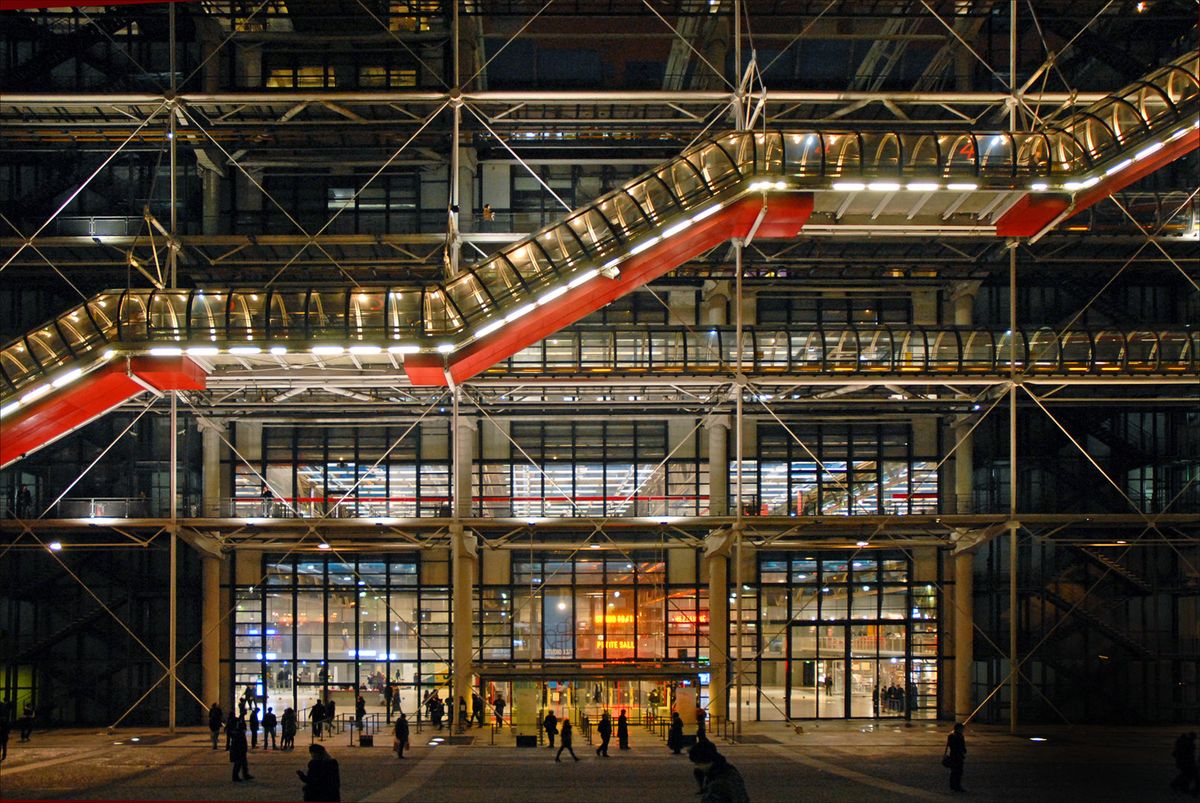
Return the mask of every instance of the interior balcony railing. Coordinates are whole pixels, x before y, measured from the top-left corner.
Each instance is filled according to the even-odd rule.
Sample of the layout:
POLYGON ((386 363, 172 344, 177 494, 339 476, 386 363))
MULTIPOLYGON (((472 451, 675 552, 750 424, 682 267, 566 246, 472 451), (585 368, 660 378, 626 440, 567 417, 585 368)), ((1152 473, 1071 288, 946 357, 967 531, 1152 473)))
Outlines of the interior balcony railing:
MULTIPOLYGON (((1009 204, 991 229, 998 237, 1031 234, 1199 146, 1200 56, 1194 51, 1061 122, 1030 132, 831 130, 771 130, 725 133, 697 145, 534 234, 465 269, 443 284, 423 287, 340 289, 127 290, 103 292, 40 328, 7 344, 0 354, 0 417, 8 417, 124 351, 158 357, 245 355, 307 351, 317 356, 347 353, 400 355, 412 383, 429 386, 464 381, 729 238, 793 238, 806 226, 818 193, 916 193, 926 200, 938 194, 953 208, 978 191, 996 196, 988 205, 1009 204)), ((180 367, 192 382, 192 366, 185 361, 180 367)))

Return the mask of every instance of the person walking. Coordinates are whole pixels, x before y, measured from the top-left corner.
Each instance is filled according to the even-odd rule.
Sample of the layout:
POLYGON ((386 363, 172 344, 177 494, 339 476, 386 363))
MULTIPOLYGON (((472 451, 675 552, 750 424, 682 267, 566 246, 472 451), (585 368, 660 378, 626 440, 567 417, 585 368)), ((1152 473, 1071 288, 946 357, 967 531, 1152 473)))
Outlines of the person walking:
POLYGON ((337 761, 331 757, 323 745, 313 744, 309 746, 310 759, 306 772, 297 769, 297 774, 303 784, 303 801, 340 801, 340 773, 337 761))
POLYGON ((18 721, 19 731, 19 741, 23 743, 30 741, 34 723, 34 709, 32 703, 28 703, 24 706, 22 715, 18 721))
POLYGON ((295 711, 291 707, 287 707, 284 712, 281 719, 282 738, 281 739, 281 750, 288 751, 294 749, 294 740, 297 729, 297 723, 295 711))
POLYGON ((604 711, 597 727, 597 732, 601 740, 600 746, 596 750, 597 756, 609 757, 608 748, 612 733, 612 723, 609 711, 604 711))
POLYGON ((629 733, 627 713, 623 708, 618 716, 617 725, 617 731, 618 745, 620 750, 629 750, 629 733))
POLYGON ((257 749, 257 742, 260 722, 258 705, 254 705, 250 711, 249 722, 249 727, 251 736, 250 749, 257 749))
POLYGON ((263 732, 263 749, 266 749, 269 741, 271 750, 278 750, 276 739, 276 732, 278 720, 271 707, 268 707, 266 712, 262 720, 263 732))
POLYGON ((405 714, 401 713, 397 719, 395 725, 394 749, 399 760, 404 758, 404 750, 408 747, 409 739, 409 725, 405 714))
POLYGON ((458 703, 458 727, 460 732, 469 727, 470 719, 468 707, 465 697, 460 695, 458 703))
POLYGON ((547 736, 548 744, 549 749, 554 749, 555 743, 555 738, 558 733, 558 729, 557 718, 553 711, 549 711, 546 715, 543 721, 543 727, 547 736))
POLYGON ((355 707, 355 721, 357 730, 362 731, 363 723, 366 713, 366 707, 365 700, 361 694, 357 696, 355 707))
POLYGON ((485 719, 485 707, 483 698, 477 693, 473 691, 472 696, 472 713, 476 719, 477 727, 483 728, 485 719))
POLYGON ((673 712, 671 722, 668 733, 667 746, 671 749, 672 753, 677 755, 681 754, 683 743, 683 724, 678 712, 673 712))
POLYGON ((1170 785, 1173 790, 1194 795, 1200 794, 1200 780, 1197 773, 1196 742, 1198 735, 1194 732, 1182 733, 1176 740, 1172 753, 1176 768, 1180 772, 1170 785))
POLYGON ((580 761, 573 751, 572 740, 572 727, 569 718, 564 718, 562 722, 560 746, 556 755, 556 762, 561 761, 561 754, 563 750, 567 750, 575 761, 580 761))
POLYGON ((246 727, 244 722, 239 718, 234 720, 230 753, 230 761, 232 765, 232 780, 236 782, 253 779, 248 770, 248 746, 246 734, 246 727))
POLYGON ((224 716, 222 710, 217 702, 213 702, 208 712, 208 725, 210 730, 212 747, 214 751, 218 749, 218 742, 221 730, 224 723, 224 716))
POLYGON ((324 730, 327 735, 334 735, 334 729, 336 721, 336 701, 330 698, 325 704, 324 730))
POLYGON ((429 706, 430 712, 430 717, 437 730, 442 731, 443 725, 444 707, 439 697, 434 697, 429 706))
POLYGON ((698 742, 689 749, 688 758, 694 764, 698 779, 701 783, 700 796, 700 803, 749 803, 749 799, 742 776, 717 749, 714 743, 706 739, 698 742))
POLYGON ((964 734, 964 726, 960 723, 955 723, 952 733, 948 736, 942 763, 951 770, 949 781, 951 791, 965 791, 961 785, 965 760, 967 752, 964 734))
POLYGON ((496 697, 493 705, 494 709, 497 727, 503 727, 504 721, 504 713, 506 706, 506 702, 504 697, 501 695, 496 697))
POLYGON ((311 726, 313 738, 320 738, 322 735, 323 721, 326 715, 326 710, 324 705, 319 698, 313 706, 310 713, 311 726))

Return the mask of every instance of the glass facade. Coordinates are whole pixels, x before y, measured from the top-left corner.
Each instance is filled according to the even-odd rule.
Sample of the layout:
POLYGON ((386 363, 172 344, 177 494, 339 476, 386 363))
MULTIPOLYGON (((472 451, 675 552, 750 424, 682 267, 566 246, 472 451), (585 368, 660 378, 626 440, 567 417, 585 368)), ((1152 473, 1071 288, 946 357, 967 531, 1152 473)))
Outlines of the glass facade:
POLYGON ((760 554, 757 606, 742 603, 747 619, 757 607, 756 631, 746 627, 743 661, 753 656, 757 665, 758 695, 744 702, 756 710, 745 712, 762 720, 864 717, 931 718, 937 717, 939 599, 934 584, 915 581, 913 562, 904 552, 842 551, 760 554))

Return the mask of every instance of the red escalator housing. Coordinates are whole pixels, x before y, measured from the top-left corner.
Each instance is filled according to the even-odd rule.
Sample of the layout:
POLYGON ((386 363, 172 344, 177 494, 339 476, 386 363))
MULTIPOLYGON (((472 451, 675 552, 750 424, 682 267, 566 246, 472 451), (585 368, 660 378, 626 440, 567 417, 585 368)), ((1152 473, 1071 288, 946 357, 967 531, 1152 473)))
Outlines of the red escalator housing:
MULTIPOLYGON (((74 383, 33 402, 14 413, 11 419, 0 424, 0 466, 5 466, 85 425, 147 389, 129 376, 123 360, 105 366, 82 377, 74 383)), ((194 362, 186 357, 136 357, 129 360, 129 372, 157 390, 199 390, 205 387, 206 373, 194 362)))
POLYGON ((520 319, 446 356, 425 353, 410 355, 404 361, 404 369, 413 385, 446 386, 448 373, 455 383, 463 382, 510 356, 594 312, 612 301, 653 280, 726 240, 748 236, 761 215, 754 237, 759 238, 791 238, 797 235, 814 210, 812 194, 789 193, 771 196, 765 203, 761 196, 746 196, 688 229, 620 262, 620 274, 616 279, 596 278, 535 309, 520 319))

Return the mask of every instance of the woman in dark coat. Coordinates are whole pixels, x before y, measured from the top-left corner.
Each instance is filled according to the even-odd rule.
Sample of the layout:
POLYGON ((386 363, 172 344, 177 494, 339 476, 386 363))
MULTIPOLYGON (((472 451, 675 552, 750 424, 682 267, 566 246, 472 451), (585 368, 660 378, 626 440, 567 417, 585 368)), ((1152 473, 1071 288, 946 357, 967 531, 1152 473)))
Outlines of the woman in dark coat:
POLYGON ((619 749, 624 750, 630 749, 629 744, 629 732, 627 715, 625 710, 622 710, 617 721, 617 733, 619 749))
POLYGON ((253 779, 248 770, 248 747, 245 722, 240 718, 233 721, 230 754, 230 761, 232 765, 232 781, 237 782, 244 780, 249 780, 253 779))
POLYGON ((678 712, 674 712, 668 733, 667 745, 671 750, 673 754, 681 754, 681 750, 683 745, 683 724, 678 712))
POLYGON ((294 740, 297 729, 297 724, 295 711, 289 707, 284 712, 281 721, 282 734, 281 749, 286 750, 294 749, 294 740))
POLYGON ((303 801, 340 801, 340 773, 337 761, 330 756, 323 745, 312 744, 309 748, 311 758, 306 772, 297 769, 297 775, 303 783, 303 801))
POLYGON ((575 761, 580 761, 573 751, 572 732, 572 727, 569 718, 563 718, 561 726, 561 735, 560 745, 556 757, 556 762, 561 761, 560 757, 563 750, 567 750, 575 761))
POLYGON ((965 739, 963 734, 964 726, 960 723, 955 723, 952 733, 948 737, 943 759, 943 764, 951 770, 949 782, 950 789, 954 791, 963 791, 961 784, 966 753, 967 753, 965 739))

